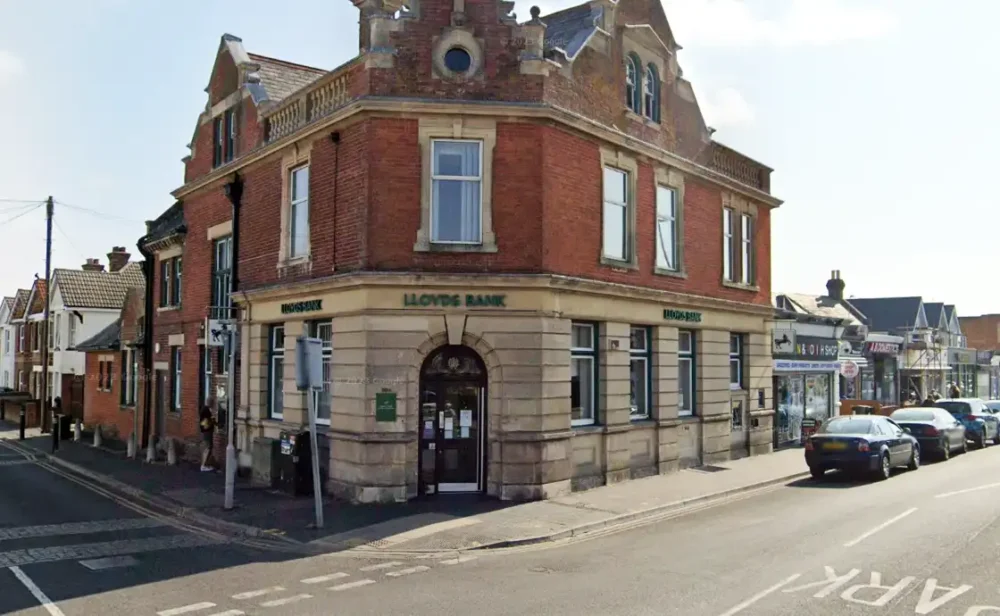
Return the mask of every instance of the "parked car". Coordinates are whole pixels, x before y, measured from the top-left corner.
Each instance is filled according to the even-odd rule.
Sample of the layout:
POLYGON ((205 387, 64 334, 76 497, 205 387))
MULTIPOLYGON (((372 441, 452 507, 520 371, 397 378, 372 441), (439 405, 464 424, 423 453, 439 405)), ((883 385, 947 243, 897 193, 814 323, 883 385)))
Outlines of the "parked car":
POLYGON ((1000 414, 1000 400, 989 400, 985 402, 986 405, 994 415, 1000 414))
POLYGON ((905 466, 912 470, 918 469, 920 464, 920 446, 918 441, 890 418, 874 415, 841 415, 828 420, 805 442, 805 459, 813 477, 819 479, 830 469, 872 473, 880 480, 888 479, 894 467, 905 466))
POLYGON ((922 451, 927 455, 933 453, 945 460, 949 459, 952 452, 957 451, 966 452, 968 448, 965 425, 944 409, 933 407, 905 407, 895 411, 890 415, 891 419, 901 426, 903 430, 915 437, 919 443, 922 451))
POLYGON ((949 412, 965 425, 967 438, 975 443, 980 448, 985 448, 990 440, 995 444, 1000 444, 1000 417, 991 412, 983 400, 976 398, 939 399, 935 405, 949 412))

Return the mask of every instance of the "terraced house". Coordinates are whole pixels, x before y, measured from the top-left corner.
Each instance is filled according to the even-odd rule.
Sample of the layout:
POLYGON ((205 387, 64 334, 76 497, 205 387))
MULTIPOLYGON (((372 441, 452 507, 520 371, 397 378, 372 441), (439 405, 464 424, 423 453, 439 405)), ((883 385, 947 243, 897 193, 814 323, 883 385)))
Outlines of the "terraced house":
POLYGON ((307 398, 294 387, 295 340, 303 334, 323 339, 326 387, 318 399, 325 485, 331 492, 355 501, 389 501, 450 492, 484 492, 503 499, 545 498, 584 488, 770 450, 773 411, 768 323, 770 319, 770 216, 781 202, 769 193, 771 169, 715 141, 677 59, 680 49, 659 1, 597 0, 546 16, 517 18, 504 0, 358 0, 360 55, 329 71, 248 54, 236 36, 222 38, 186 165, 175 230, 156 239, 158 325, 173 311, 169 332, 157 330, 157 365, 178 384, 169 400, 192 427, 204 371, 205 319, 231 299, 239 306, 240 330, 238 442, 242 463, 266 468, 273 438, 306 427, 307 398))

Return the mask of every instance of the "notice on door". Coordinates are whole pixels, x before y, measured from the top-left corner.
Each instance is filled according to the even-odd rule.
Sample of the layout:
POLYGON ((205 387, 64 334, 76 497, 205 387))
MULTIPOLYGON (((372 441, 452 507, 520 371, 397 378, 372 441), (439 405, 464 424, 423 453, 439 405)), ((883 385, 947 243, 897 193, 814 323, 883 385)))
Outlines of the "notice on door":
POLYGON ((472 426, 472 411, 468 409, 462 409, 460 412, 460 427, 466 428, 472 426))

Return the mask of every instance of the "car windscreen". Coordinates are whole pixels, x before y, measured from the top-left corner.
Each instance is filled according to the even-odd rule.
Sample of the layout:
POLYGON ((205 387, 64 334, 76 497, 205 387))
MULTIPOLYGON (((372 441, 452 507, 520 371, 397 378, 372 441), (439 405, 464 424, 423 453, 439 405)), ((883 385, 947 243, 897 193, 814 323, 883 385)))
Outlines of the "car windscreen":
POLYGON ((818 431, 819 434, 865 434, 869 433, 873 422, 869 419, 843 418, 835 418, 824 424, 818 431))
POLYGON ((970 405, 966 402, 944 401, 937 402, 937 406, 946 410, 953 415, 964 415, 971 414, 972 410, 970 405))
POLYGON ((996 412, 1000 411, 1000 402, 992 402, 992 401, 986 403, 987 408, 994 412, 996 412))
POLYGON ((932 410, 899 410, 891 414, 891 419, 897 422, 932 422, 935 418, 935 412, 932 410))

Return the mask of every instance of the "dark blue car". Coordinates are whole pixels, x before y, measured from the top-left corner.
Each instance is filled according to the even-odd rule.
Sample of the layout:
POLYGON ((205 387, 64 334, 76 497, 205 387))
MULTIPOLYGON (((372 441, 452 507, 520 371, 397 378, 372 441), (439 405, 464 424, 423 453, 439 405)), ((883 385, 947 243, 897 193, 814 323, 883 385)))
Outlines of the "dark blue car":
POLYGON ((828 420, 805 442, 805 459, 813 477, 819 479, 828 470, 834 469, 862 473, 872 473, 879 481, 889 478, 892 468, 904 466, 912 470, 918 469, 920 464, 920 447, 917 439, 904 431, 897 423, 886 417, 874 415, 849 415, 835 417, 828 420))
POLYGON ((964 425, 968 439, 973 441, 978 448, 985 448, 990 440, 995 444, 1000 444, 1000 417, 996 416, 982 400, 973 398, 939 399, 934 405, 949 412, 964 425))

